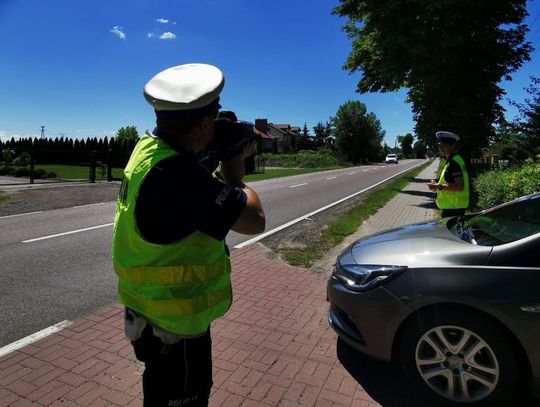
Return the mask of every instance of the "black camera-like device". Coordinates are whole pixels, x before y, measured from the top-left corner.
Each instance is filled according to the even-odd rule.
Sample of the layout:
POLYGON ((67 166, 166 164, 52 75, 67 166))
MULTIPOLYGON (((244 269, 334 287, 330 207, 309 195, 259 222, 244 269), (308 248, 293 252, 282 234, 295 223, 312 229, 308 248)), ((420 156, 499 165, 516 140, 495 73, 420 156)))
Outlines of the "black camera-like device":
POLYGON ((232 112, 220 112, 218 117, 214 122, 215 126, 214 135, 212 140, 207 147, 209 154, 214 155, 219 161, 226 161, 241 153, 242 149, 249 144, 256 142, 256 136, 254 130, 254 125, 251 123, 237 120, 236 115, 232 112))

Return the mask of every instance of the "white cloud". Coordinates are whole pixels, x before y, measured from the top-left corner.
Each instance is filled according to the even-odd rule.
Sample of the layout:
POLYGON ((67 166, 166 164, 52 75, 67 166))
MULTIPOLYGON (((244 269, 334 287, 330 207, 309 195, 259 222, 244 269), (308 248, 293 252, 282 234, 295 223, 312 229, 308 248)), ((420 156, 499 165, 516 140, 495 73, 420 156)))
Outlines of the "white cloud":
POLYGON ((124 40, 126 39, 126 35, 123 31, 122 32, 123 28, 119 26, 115 26, 109 31, 111 32, 118 36, 120 39, 124 40))
POLYGON ((151 38, 155 37, 155 34, 153 33, 147 33, 147 38, 151 38))
POLYGON ((164 24, 168 23, 170 21, 167 19, 160 18, 156 20, 158 22, 164 24))
POLYGON ((174 33, 168 32, 164 32, 159 38, 163 40, 168 40, 176 38, 176 35, 174 33))
POLYGON ((32 134, 22 135, 9 133, 8 131, 4 131, 0 130, 0 141, 4 142, 9 141, 13 138, 17 140, 21 138, 34 138, 39 136, 36 134, 32 134))

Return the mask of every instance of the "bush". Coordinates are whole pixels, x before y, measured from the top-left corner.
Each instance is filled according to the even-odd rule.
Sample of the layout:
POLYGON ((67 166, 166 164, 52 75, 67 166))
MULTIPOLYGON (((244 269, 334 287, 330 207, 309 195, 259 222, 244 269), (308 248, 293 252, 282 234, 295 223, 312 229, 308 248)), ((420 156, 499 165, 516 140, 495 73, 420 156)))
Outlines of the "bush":
POLYGON ((499 168, 482 174, 477 177, 474 183, 474 189, 477 195, 477 205, 479 209, 484 209, 510 201, 519 197, 540 191, 540 162, 535 162, 529 158, 522 167, 510 169, 504 168, 499 168))
POLYGON ((290 167, 305 168, 323 168, 339 166, 341 163, 336 157, 333 151, 326 149, 321 149, 317 151, 306 150, 291 154, 279 154, 265 153, 261 155, 265 161, 266 166, 283 167, 292 168, 290 167))
POLYGON ((29 164, 31 160, 31 156, 26 152, 22 152, 21 155, 13 160, 13 165, 20 165, 22 166, 27 165, 29 164))
POLYGON ((43 179, 52 178, 56 177, 56 174, 52 173, 55 176, 51 176, 51 173, 50 173, 44 169, 40 168, 34 170, 34 178, 39 179, 43 179))
POLYGON ((2 166, 4 167, 0 167, 0 175, 13 175, 15 174, 15 170, 13 167, 7 166, 2 166))
POLYGON ((16 176, 14 177, 29 177, 30 173, 30 169, 26 167, 21 167, 16 170, 14 175, 16 176))

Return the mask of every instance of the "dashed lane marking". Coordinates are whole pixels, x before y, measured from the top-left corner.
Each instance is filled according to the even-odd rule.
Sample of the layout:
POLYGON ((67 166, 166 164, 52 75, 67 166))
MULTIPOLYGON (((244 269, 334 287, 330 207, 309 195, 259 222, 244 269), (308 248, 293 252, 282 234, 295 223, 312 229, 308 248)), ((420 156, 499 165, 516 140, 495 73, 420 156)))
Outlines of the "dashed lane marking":
POLYGON ((105 227, 113 225, 115 223, 107 223, 109 224, 100 225, 86 228, 77 230, 70 231, 52 235, 45 236, 37 238, 26 240, 25 240, 21 243, 29 243, 42 240, 58 237, 67 235, 86 231, 105 227))

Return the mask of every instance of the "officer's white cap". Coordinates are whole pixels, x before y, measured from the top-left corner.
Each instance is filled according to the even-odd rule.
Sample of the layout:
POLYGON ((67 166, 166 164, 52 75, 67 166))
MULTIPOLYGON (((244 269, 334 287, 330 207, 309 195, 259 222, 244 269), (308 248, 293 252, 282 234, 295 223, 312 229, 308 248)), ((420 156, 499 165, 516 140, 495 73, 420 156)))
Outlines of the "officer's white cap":
POLYGON ((217 102, 220 93, 224 86, 224 77, 222 72, 216 67, 211 65, 198 63, 192 63, 172 67, 165 70, 154 76, 144 87, 144 96, 148 103, 152 105, 157 112, 162 111, 189 111, 203 108, 217 102))
POLYGON ((457 134, 447 131, 437 131, 436 134, 437 142, 440 143, 445 143, 443 142, 451 143, 455 143, 460 140, 460 138, 457 134))

